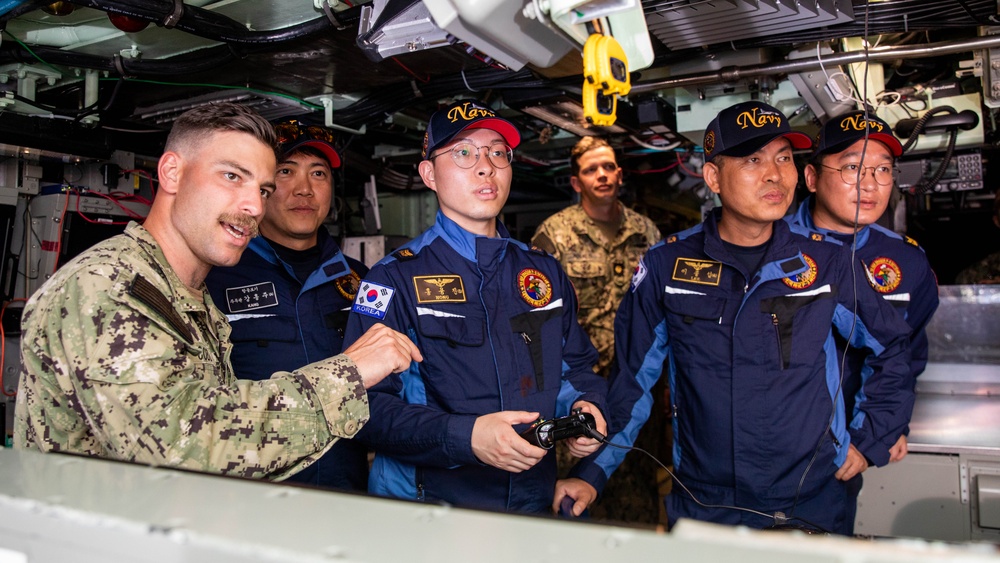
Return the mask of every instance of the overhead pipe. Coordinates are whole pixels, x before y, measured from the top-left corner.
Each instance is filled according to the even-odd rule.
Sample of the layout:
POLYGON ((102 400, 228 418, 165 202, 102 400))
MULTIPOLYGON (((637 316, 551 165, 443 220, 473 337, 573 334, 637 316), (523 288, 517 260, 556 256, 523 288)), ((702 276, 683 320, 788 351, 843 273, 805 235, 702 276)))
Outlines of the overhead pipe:
POLYGON ((36 56, 51 64, 110 72, 125 76, 137 76, 141 77, 186 75, 210 70, 236 59, 237 55, 226 45, 214 46, 181 56, 168 59, 130 59, 118 56, 109 58, 97 55, 82 54, 53 48, 35 47, 32 52, 15 43, 4 43, 0 50, 0 64, 15 62, 33 64, 38 62, 36 56))
MULTIPOLYGON (((73 4, 153 23, 160 26, 179 30, 210 40, 241 45, 259 45, 279 43, 307 37, 326 30, 336 29, 326 15, 293 26, 272 30, 255 31, 247 29, 245 25, 222 14, 196 6, 186 4, 181 0, 73 0, 73 4)), ((361 7, 357 6, 336 14, 339 21, 343 26, 355 25, 360 19, 361 7)))
POLYGON ((888 60, 917 58, 944 55, 988 49, 1000 47, 1000 35, 981 37, 960 41, 930 43, 918 46, 893 46, 879 47, 868 50, 833 54, 819 59, 812 57, 755 65, 726 67, 717 71, 687 75, 649 82, 633 82, 630 94, 639 94, 674 88, 710 84, 730 83, 749 78, 782 74, 792 74, 817 70, 827 67, 858 63, 867 61, 880 62, 888 60))

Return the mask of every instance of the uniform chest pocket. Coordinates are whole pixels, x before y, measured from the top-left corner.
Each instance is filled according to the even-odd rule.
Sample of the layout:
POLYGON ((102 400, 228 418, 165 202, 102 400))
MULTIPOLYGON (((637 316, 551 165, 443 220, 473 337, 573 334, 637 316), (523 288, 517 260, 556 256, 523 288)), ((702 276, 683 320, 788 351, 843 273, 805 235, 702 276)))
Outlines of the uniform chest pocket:
POLYGON ((670 293, 669 287, 662 297, 662 301, 666 314, 669 341, 677 363, 687 366, 686 371, 693 374, 715 374, 719 375, 727 373, 730 354, 723 348, 717 348, 721 343, 730 342, 732 325, 723 325, 721 320, 725 313, 727 299, 698 293, 670 293), (706 354, 706 347, 716 352, 706 354))
POLYGON ((545 377, 546 371, 553 374, 560 373, 559 367, 562 349, 561 341, 558 346, 552 344, 556 342, 555 334, 561 335, 560 322, 563 310, 561 306, 556 308, 531 310, 511 317, 510 324, 513 332, 520 336, 528 348, 535 382, 535 388, 539 391, 546 390, 545 377), (555 320, 554 324, 547 327, 547 322, 555 320))
POLYGON ((565 263, 565 269, 573 284, 577 294, 579 306, 584 309, 597 307, 601 304, 607 286, 607 266, 604 262, 595 260, 573 260, 565 263))
MULTIPOLYGON (((801 342, 796 345, 794 341, 795 335, 799 333, 806 334, 805 330, 796 330, 795 323, 804 322, 818 322, 817 319, 829 319, 829 315, 812 315, 816 307, 829 302, 833 293, 826 292, 799 296, 795 295, 780 296, 762 299, 760 305, 761 312, 769 315, 774 329, 782 369, 786 369, 791 363, 793 356, 793 349, 801 347, 806 350, 821 350, 821 342, 801 342)), ((814 330, 807 333, 816 335, 823 336, 827 333, 822 330, 814 330)))
POLYGON ((673 293, 668 290, 663 296, 663 303, 665 308, 671 315, 673 321, 689 325, 694 324, 699 321, 708 321, 719 324, 723 315, 726 302, 724 298, 715 297, 699 293, 673 293))
POLYGON ((476 317, 467 317, 429 309, 420 312, 417 321, 419 334, 423 337, 444 341, 450 347, 462 346, 473 347, 482 346, 485 342, 485 333, 484 320, 476 317))
POLYGON ((257 342, 258 347, 265 347, 271 342, 289 343, 299 340, 298 330, 293 319, 277 316, 263 316, 251 318, 244 318, 231 321, 231 340, 236 343, 257 342))
POLYGON ((572 260, 565 263, 565 267, 567 275, 573 278, 600 278, 606 276, 606 266, 604 262, 596 260, 572 260))

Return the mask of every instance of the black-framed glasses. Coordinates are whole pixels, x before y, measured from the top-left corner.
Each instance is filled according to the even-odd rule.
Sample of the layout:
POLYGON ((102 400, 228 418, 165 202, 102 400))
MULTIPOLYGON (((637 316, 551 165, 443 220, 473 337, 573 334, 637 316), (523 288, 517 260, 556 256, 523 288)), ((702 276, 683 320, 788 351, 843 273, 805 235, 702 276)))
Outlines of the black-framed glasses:
POLYGON ((443 152, 430 156, 427 160, 432 160, 450 152, 453 160, 458 167, 465 169, 473 168, 477 163, 479 159, 480 149, 487 148, 488 161, 496 168, 501 169, 510 166, 513 158, 513 149, 504 143, 498 142, 487 146, 477 146, 471 143, 460 143, 456 145, 449 151, 443 152))
POLYGON ((277 135, 279 144, 283 144, 299 140, 303 138, 324 141, 332 144, 335 140, 333 132, 323 127, 317 126, 309 126, 293 121, 276 124, 274 128, 277 135))
POLYGON ((886 165, 882 165, 867 167, 856 164, 847 164, 839 168, 836 168, 825 165, 820 165, 824 168, 839 171, 843 181, 848 184, 852 184, 864 179, 870 170, 876 183, 883 186, 892 184, 895 172, 894 166, 886 165))

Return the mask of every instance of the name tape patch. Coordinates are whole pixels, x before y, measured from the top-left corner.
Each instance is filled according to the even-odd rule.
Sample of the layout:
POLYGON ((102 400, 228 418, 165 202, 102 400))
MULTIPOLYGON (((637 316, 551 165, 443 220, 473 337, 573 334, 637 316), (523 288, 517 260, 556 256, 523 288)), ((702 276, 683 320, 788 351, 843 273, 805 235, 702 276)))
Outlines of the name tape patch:
POLYGON ((451 302, 466 302, 466 297, 461 276, 453 274, 441 274, 443 275, 419 276, 413 276, 413 281, 418 303, 451 302))
POLYGON ((718 286, 720 282, 722 267, 722 262, 680 257, 676 259, 672 279, 678 281, 683 281, 700 284, 718 286))
POLYGON ((240 313, 253 310, 277 306, 278 302, 274 284, 273 282, 259 282, 259 283, 238 287, 226 289, 226 299, 228 308, 230 313, 240 313))

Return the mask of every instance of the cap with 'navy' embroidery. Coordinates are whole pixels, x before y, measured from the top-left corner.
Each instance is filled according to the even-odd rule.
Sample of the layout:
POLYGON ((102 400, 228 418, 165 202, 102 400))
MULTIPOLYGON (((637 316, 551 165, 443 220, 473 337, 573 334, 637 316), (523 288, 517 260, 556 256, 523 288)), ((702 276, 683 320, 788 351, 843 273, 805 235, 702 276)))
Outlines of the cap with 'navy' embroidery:
POLYGON ((446 144, 459 133, 465 130, 479 128, 494 130, 501 135, 508 146, 515 149, 520 141, 520 135, 515 125, 509 121, 496 115, 494 111, 474 101, 465 100, 453 104, 443 109, 436 111, 430 118, 424 138, 422 150, 422 156, 425 160, 438 148, 446 144))
POLYGON ((829 119, 820 130, 817 147, 814 153, 814 157, 822 155, 841 152, 856 142, 865 138, 866 132, 869 139, 881 142, 890 150, 893 156, 897 157, 901 156, 903 151, 902 146, 898 139, 894 136, 890 127, 886 122, 871 114, 866 115, 864 111, 854 111, 829 119))
POLYGON ((792 130, 785 115, 770 105, 756 101, 749 101, 733 105, 721 111, 710 123, 706 131, 703 144, 707 162, 719 155, 736 156, 748 156, 778 137, 788 138, 794 149, 807 149, 812 147, 812 141, 807 135, 792 130))

